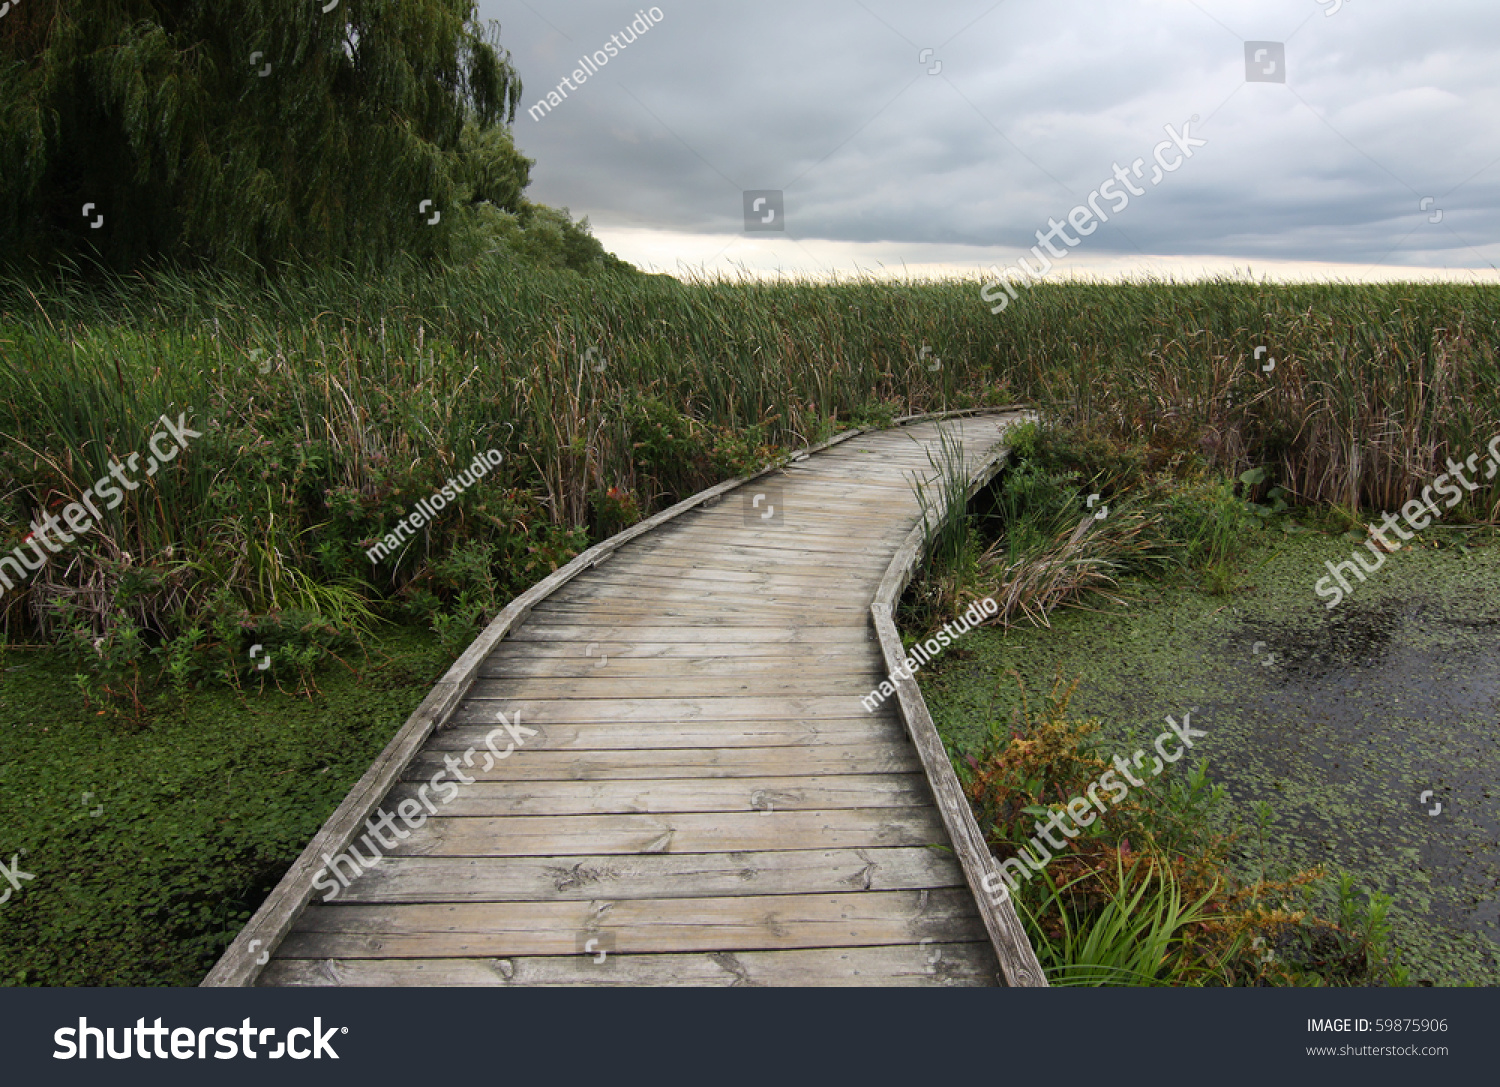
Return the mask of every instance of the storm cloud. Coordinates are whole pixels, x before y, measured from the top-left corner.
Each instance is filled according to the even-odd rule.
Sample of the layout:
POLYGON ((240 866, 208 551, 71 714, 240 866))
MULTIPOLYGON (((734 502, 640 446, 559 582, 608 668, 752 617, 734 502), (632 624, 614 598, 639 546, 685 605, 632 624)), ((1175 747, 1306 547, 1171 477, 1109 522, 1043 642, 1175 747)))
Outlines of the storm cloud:
POLYGON ((1366 278, 1447 270, 1495 283, 1500 254, 1500 7, 1488 0, 1077 0, 983 0, 937 4, 874 0, 665 3, 646 9, 595 1, 480 0, 481 17, 497 20, 527 90, 514 127, 519 148, 537 160, 531 197, 588 216, 605 245, 638 264, 669 271, 742 267, 812 273, 880 264, 951 273, 1012 261, 1117 171, 1143 159, 1146 192, 1072 248, 1059 270, 1089 274, 1240 268, 1366 278), (1185 125, 1207 145, 1151 185, 1154 146, 1185 125), (527 113, 565 80, 573 86, 559 106, 527 113), (747 190, 782 194, 757 206, 753 224, 747 190), (635 20, 634 41, 618 37, 635 20))

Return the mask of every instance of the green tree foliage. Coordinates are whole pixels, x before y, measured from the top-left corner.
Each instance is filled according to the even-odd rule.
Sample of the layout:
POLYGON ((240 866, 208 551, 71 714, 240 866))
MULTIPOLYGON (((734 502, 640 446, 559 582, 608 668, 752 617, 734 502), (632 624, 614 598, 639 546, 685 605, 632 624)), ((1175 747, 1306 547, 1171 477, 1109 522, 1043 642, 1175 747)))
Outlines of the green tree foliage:
POLYGON ((121 271, 157 261, 245 270, 291 260, 377 265, 398 251, 424 257, 446 257, 482 207, 520 216, 531 162, 515 150, 508 131, 522 88, 494 24, 480 25, 474 0, 336 0, 261 0, 13 0, 0 22, 0 262, 54 263, 84 259, 121 271))
POLYGON ((634 271, 633 266, 607 252, 591 232, 587 217, 575 223, 566 208, 559 209, 522 200, 517 214, 497 211, 493 205, 485 205, 476 219, 477 237, 486 247, 485 252, 503 252, 524 265, 552 269, 568 269, 582 273, 598 271, 634 271))

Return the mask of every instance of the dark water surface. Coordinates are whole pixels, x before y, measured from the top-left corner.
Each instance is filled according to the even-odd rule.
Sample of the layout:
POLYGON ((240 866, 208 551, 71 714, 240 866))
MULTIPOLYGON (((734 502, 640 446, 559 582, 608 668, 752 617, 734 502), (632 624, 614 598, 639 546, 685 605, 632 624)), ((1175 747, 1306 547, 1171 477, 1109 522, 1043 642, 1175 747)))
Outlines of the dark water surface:
POLYGON ((952 658, 922 684, 940 731, 953 743, 971 742, 987 713, 1007 720, 1020 699, 1008 668, 1020 672, 1033 703, 1049 690, 1057 673, 1081 680, 1071 710, 1103 721, 1109 748, 1127 754, 1164 728, 1163 716, 1192 710, 1192 725, 1209 733, 1193 751, 1209 757, 1212 776, 1229 789, 1233 812, 1252 828, 1251 804, 1267 800, 1276 813, 1264 843, 1247 830, 1241 862, 1252 873, 1263 861, 1302 868, 1320 864, 1354 873, 1357 888, 1393 894, 1396 940, 1415 982, 1500 984, 1500 656, 1500 546, 1402 549, 1332 611, 1313 592, 1314 583, 1353 549, 1349 540, 1302 534, 1280 541, 1267 564, 1246 576, 1246 590, 1218 597, 1183 588, 1131 585, 1133 605, 1100 614, 1074 611, 1053 615, 1053 630, 980 631, 963 642, 968 660, 952 658))

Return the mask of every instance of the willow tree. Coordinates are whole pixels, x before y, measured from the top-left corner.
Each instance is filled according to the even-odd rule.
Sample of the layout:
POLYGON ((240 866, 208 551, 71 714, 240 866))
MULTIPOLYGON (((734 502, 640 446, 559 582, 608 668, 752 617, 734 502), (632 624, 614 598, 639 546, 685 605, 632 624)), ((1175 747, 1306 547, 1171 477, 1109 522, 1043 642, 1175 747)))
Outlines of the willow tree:
POLYGON ((242 268, 293 259, 377 264, 395 252, 442 256, 469 202, 489 198, 518 211, 531 163, 516 152, 508 134, 522 88, 494 24, 480 25, 473 0, 0 0, 0 261, 57 262, 89 255, 118 270, 161 260, 242 268))

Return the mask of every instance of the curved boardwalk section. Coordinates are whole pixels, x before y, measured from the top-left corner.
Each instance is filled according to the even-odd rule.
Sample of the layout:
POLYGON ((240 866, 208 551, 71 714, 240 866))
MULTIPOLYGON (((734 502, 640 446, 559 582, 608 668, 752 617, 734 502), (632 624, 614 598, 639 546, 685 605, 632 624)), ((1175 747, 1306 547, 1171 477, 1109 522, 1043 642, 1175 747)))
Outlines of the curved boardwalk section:
POLYGON ((860 701, 886 674, 870 614, 878 586, 920 515, 910 478, 934 475, 928 456, 943 430, 961 438, 970 470, 993 458, 1013 414, 927 422, 858 435, 719 494, 622 544, 542 596, 469 666, 472 677, 404 748, 393 740, 388 776, 346 823, 343 856, 311 846, 205 984, 320 985, 898 984, 987 985, 999 980, 997 956, 894 698, 871 714, 860 701))

